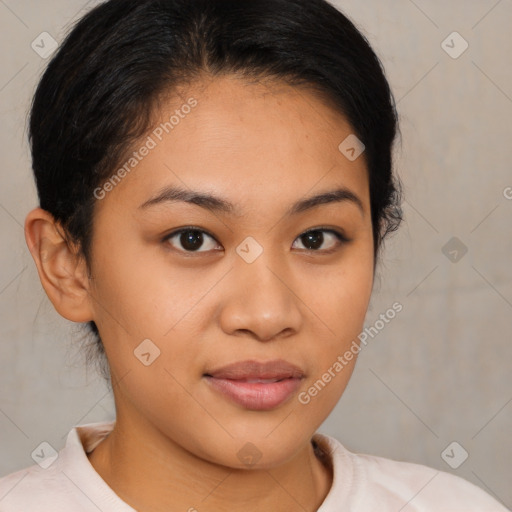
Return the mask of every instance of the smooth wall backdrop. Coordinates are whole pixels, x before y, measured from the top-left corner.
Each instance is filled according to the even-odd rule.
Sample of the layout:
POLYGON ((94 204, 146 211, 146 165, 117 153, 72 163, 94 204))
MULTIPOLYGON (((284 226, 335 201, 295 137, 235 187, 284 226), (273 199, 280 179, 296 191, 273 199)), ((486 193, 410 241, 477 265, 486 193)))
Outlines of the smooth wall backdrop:
MULTIPOLYGON (((404 183, 404 224, 387 243, 366 322, 368 337, 346 393, 321 430, 340 439, 349 449, 424 464, 460 475, 480 486, 512 508, 512 373, 509 366, 512 360, 512 146, 511 141, 512 115, 512 2, 491 0, 339 0, 334 3, 350 17, 366 35, 382 59, 395 94, 401 121, 402 140, 396 151, 396 168, 404 183), (404 306, 391 321, 386 312, 396 301, 404 306)), ((34 463, 30 455, 43 440, 60 450, 72 425, 114 418, 113 399, 102 379, 91 369, 87 370, 79 348, 80 329, 58 316, 43 291, 24 240, 23 225, 25 214, 37 204, 26 137, 27 115, 33 91, 55 41, 60 42, 74 20, 99 2, 78 0, 0 0, 0 41, 2 48, 0 75, 0 103, 1 113, 0 224, 2 237, 0 259, 0 476, 34 463)))

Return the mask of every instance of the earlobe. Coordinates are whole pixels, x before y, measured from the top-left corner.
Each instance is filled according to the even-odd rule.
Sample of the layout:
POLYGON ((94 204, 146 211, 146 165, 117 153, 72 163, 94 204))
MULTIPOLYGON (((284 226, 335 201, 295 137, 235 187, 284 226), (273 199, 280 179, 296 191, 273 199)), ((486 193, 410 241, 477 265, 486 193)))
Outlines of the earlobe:
POLYGON ((50 213, 40 208, 36 208, 27 215, 25 222, 25 236, 28 247, 35 262, 43 288, 57 311, 64 317, 75 322, 86 322, 93 319, 89 289, 89 282, 85 262, 76 248, 70 246, 64 237, 61 228, 50 213))

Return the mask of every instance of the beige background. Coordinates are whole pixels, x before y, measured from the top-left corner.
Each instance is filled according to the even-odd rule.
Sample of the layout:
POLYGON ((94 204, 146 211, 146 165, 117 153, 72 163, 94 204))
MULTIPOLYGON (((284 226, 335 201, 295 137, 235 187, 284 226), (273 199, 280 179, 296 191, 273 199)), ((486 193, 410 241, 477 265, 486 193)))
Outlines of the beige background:
MULTIPOLYGON (((321 430, 338 438, 353 450, 421 463, 463 476, 512 507, 512 375, 510 370, 512 319, 512 199, 512 151, 511 137, 512 117, 512 2, 491 0, 340 0, 336 3, 363 30, 383 61, 396 96, 401 117, 402 149, 397 152, 397 168, 405 184, 405 220, 400 231, 389 240, 367 320, 369 326, 397 300, 404 308, 362 351, 351 385, 321 430), (452 470, 441 457, 442 451, 456 440, 470 456, 458 469, 452 470), (455 60, 440 45, 455 30, 469 43, 469 48, 455 60), (452 263, 442 248, 454 236, 469 249, 461 259, 452 263)), ((1 252, 0 257, 0 476, 34 463, 29 454, 44 440, 60 450, 72 425, 112 418, 113 403, 104 383, 92 370, 87 372, 77 346, 77 328, 57 315, 43 293, 23 236, 24 215, 36 204, 25 131, 30 98, 46 61, 31 49, 31 42, 44 30, 60 42, 67 26, 96 3, 79 0, 0 0, 0 40, 3 50, 0 71, 1 144, 0 199, 1 252)), ((455 52, 461 48, 459 40, 447 39, 455 52)))

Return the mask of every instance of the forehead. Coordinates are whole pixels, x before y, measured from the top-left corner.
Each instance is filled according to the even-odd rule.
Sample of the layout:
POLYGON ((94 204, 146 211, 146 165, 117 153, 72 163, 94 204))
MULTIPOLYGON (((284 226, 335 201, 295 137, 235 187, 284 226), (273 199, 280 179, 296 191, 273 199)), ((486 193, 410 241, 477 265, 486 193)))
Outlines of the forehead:
MULTIPOLYGON (((195 84, 186 90, 180 90, 179 97, 174 97, 171 108, 161 104, 158 122, 165 123, 174 109, 181 103, 182 107, 193 96, 199 104, 172 132, 191 130, 187 135, 193 135, 192 142, 203 143, 208 150, 223 149, 227 146, 245 151, 266 144, 269 149, 283 148, 282 154, 291 149, 296 150, 286 152, 290 158, 297 150, 303 151, 312 150, 313 146, 337 153, 337 139, 341 134, 354 132, 346 118, 332 107, 332 102, 328 105, 325 97, 307 85, 293 86, 274 80, 267 79, 262 82, 248 81, 230 74, 195 84)), ((270 158, 272 154, 267 152, 266 156, 270 158)))
POLYGON ((164 101, 159 103, 154 124, 150 130, 133 148, 140 155, 122 163, 129 170, 111 195, 123 193, 141 202, 165 185, 177 184, 184 188, 208 190, 229 198, 232 202, 254 206, 263 198, 265 204, 272 200, 283 203, 314 191, 316 187, 324 190, 327 186, 344 186, 354 191, 364 203, 368 202, 368 182, 364 154, 352 162, 340 151, 339 146, 346 138, 353 135, 353 129, 345 118, 310 89, 277 82, 253 83, 233 76, 224 76, 195 83, 181 89, 164 101), (145 146, 151 149, 141 151, 145 146))

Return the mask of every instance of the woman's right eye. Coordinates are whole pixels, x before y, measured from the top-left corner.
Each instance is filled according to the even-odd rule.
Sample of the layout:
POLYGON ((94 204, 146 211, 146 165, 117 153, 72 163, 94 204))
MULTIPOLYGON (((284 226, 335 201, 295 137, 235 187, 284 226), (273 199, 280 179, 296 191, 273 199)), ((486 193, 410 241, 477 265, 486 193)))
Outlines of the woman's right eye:
POLYGON ((213 250, 217 250, 220 246, 213 237, 202 230, 194 228, 183 228, 168 235, 164 238, 164 242, 171 244, 176 249, 182 252, 207 252, 213 250), (178 247, 179 244, 182 247, 178 247))

